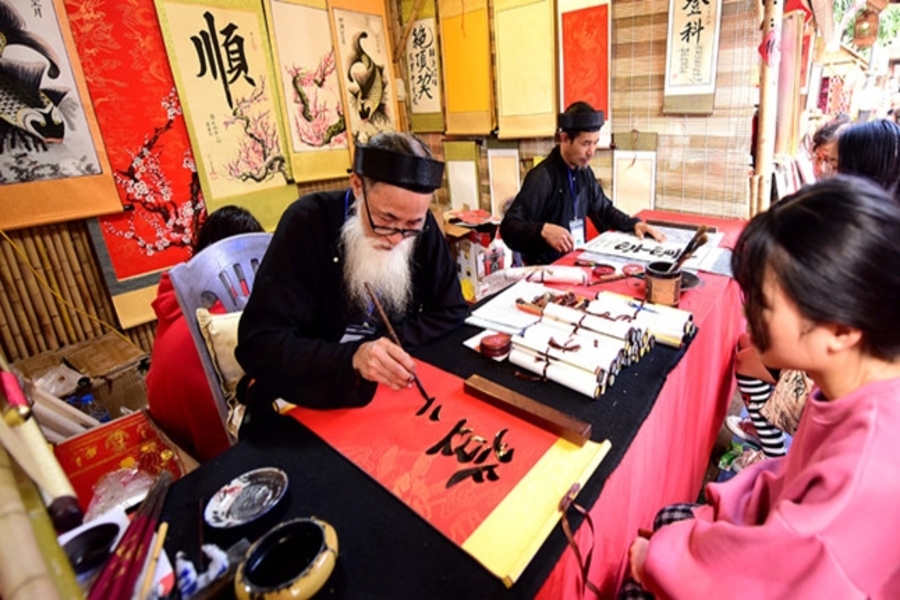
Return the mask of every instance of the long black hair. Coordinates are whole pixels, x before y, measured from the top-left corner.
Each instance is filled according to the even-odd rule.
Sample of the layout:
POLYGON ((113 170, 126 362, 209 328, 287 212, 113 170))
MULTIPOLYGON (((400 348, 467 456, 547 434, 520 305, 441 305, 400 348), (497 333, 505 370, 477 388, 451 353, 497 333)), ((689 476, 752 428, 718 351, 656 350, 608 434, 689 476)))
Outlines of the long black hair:
POLYGON ((771 269, 785 293, 797 306, 803 316, 815 323, 839 323, 862 331, 864 350, 876 357, 890 361, 900 354, 900 268, 900 203, 894 202, 883 189, 862 178, 838 176, 805 187, 753 218, 741 234, 732 257, 733 274, 743 292, 749 329, 755 343, 762 351, 769 348, 770 338, 763 312, 767 308, 763 287, 766 270, 771 269))
POLYGON ((896 200, 900 201, 900 125, 890 120, 881 119, 850 125, 843 130, 838 139, 838 172, 842 174, 862 176, 873 181, 889 192, 896 200))
POLYGON ((208 246, 215 242, 237 234, 245 233, 262 232, 263 228, 256 218, 246 209, 232 205, 228 205, 219 208, 210 213, 197 232, 192 248, 195 255, 208 246))

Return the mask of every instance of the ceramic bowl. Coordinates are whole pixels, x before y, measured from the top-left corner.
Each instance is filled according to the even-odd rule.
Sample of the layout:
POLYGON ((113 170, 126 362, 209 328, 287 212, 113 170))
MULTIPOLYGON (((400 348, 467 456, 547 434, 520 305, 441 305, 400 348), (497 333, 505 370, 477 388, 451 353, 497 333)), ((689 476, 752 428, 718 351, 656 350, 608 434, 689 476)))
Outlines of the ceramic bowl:
POLYGON ((290 520, 277 526, 265 534, 250 547, 238 568, 235 578, 235 592, 239 600, 261 599, 270 600, 294 599, 299 600, 311 598, 324 584, 333 570, 338 554, 338 544, 336 532, 330 524, 314 517, 290 520))
POLYGON ((76 574, 81 574, 101 565, 107 558, 120 530, 119 525, 107 522, 84 530, 66 542, 62 547, 76 574))

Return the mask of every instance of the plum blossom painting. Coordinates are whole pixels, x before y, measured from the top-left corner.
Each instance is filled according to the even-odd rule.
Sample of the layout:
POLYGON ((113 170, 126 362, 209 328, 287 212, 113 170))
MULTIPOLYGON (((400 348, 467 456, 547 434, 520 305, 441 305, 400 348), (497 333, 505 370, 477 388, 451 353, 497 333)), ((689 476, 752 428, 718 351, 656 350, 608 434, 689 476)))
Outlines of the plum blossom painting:
POLYGON ((339 80, 339 73, 328 14, 324 1, 319 4, 314 0, 269 0, 265 5, 276 71, 290 144, 288 154, 294 177, 298 182, 345 177, 349 165, 348 137, 339 80))
POLYGON ((7 228, 25 227, 121 211, 106 155, 83 78, 77 54, 73 48, 70 29, 62 0, 33 0, 26 2, 0 1, 0 185, 3 189, 0 202, 0 226, 7 228))
POLYGON ((214 2, 199 0, 154 0, 158 17, 174 78, 183 109, 200 183, 207 209, 211 211, 226 204, 236 204, 248 208, 267 229, 273 229, 287 204, 296 198, 297 192, 287 155, 280 99, 272 62, 262 3, 251 0, 221 0, 214 2))
POLYGON ((379 2, 356 2, 353 10, 339 8, 335 2, 331 2, 333 25, 338 47, 340 73, 343 81, 344 95, 349 127, 354 143, 364 143, 376 133, 394 130, 397 111, 390 51, 385 34, 384 5, 379 2))
POLYGON ((174 84, 152 0, 66 0, 66 7, 86 80, 97 114, 97 121, 107 147, 120 202, 126 211, 89 222, 92 239, 120 323, 126 327, 155 319, 150 304, 161 271, 190 257, 190 246, 196 229, 205 214, 202 194, 179 99, 174 84))

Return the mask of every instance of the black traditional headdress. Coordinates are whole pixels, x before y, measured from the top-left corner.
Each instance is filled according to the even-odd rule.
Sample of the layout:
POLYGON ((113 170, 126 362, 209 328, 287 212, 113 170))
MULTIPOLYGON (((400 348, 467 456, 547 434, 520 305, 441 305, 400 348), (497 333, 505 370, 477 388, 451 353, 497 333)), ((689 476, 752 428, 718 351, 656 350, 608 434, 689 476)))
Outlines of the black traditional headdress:
POLYGON ((357 145, 355 151, 353 172, 386 183, 419 193, 430 193, 442 185, 444 163, 430 158, 411 155, 381 148, 357 145))
POLYGON ((591 132, 600 130, 604 123, 604 111, 594 111, 592 112, 562 113, 558 115, 557 123, 559 130, 582 131, 586 131, 591 132))

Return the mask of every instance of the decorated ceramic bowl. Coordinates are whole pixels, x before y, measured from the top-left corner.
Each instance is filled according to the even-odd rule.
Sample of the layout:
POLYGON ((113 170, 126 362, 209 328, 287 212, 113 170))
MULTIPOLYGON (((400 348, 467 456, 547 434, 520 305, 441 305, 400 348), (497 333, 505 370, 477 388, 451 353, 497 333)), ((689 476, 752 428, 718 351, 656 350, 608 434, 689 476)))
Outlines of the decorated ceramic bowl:
POLYGON ((292 599, 299 600, 311 598, 325 583, 333 570, 338 554, 338 544, 336 532, 330 524, 314 517, 291 520, 280 524, 265 534, 250 547, 238 568, 235 578, 235 592, 239 600, 261 599, 270 600, 292 599))

